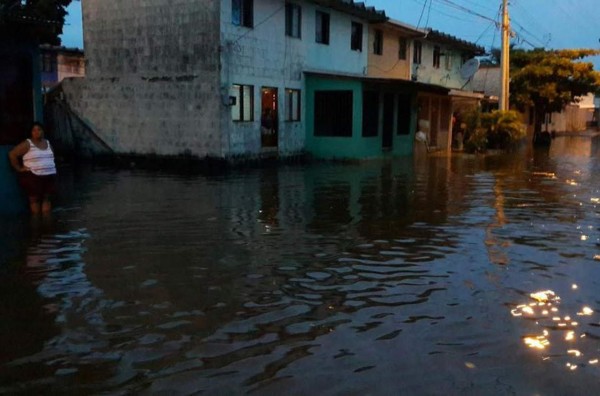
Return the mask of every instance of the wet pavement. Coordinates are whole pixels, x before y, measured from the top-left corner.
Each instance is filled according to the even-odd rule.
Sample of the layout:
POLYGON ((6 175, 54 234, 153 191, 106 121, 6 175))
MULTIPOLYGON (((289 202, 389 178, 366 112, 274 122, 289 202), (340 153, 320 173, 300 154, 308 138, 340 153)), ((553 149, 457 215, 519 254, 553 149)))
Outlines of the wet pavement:
POLYGON ((30 221, 27 216, 0 219, 0 393, 225 395, 244 394, 279 395, 517 394, 538 395, 592 394, 600 391, 600 259, 600 137, 558 137, 548 151, 524 150, 503 156, 420 157, 349 164, 318 164, 234 171, 212 176, 116 169, 61 168, 59 194, 53 216, 45 221, 30 221))

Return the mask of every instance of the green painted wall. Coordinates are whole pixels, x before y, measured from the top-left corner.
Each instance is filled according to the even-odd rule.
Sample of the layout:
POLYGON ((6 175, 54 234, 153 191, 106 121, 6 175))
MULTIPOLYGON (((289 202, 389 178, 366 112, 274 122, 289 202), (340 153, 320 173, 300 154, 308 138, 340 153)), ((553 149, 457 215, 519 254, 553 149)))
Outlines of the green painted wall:
POLYGON ((362 123, 362 83, 356 80, 332 79, 318 77, 306 76, 306 100, 305 104, 306 114, 306 150, 317 158, 332 159, 357 159, 381 156, 381 136, 365 138, 361 137, 362 123), (351 90, 353 94, 353 108, 352 137, 314 137, 314 92, 319 90, 351 90))
POLYGON ((410 133, 405 135, 398 135, 397 130, 394 130, 394 135, 392 151, 394 156, 405 156, 412 155, 414 146, 414 139, 416 131, 417 119, 417 92, 416 91, 402 92, 404 94, 408 94, 411 98, 410 102, 411 107, 410 128, 409 127, 410 133))
MULTIPOLYGON (((366 85, 362 81, 349 79, 339 79, 310 76, 306 76, 305 110, 306 140, 306 150, 317 158, 330 159, 359 159, 380 158, 386 156, 404 156, 411 155, 413 151, 414 135, 417 119, 417 110, 416 89, 400 88, 395 88, 391 85, 381 84, 375 89, 380 91, 380 111, 378 136, 372 137, 362 137, 362 119, 363 91, 366 85), (353 95, 352 137, 326 137, 314 136, 314 92, 320 90, 351 90, 353 95), (397 135, 397 121, 398 114, 394 115, 393 139, 391 152, 382 150, 383 92, 388 92, 410 96, 411 115, 410 120, 410 134, 404 135, 397 135)), ((374 90, 373 85, 369 85, 369 90, 374 90)), ((393 110, 397 113, 397 106, 395 105, 393 110)))

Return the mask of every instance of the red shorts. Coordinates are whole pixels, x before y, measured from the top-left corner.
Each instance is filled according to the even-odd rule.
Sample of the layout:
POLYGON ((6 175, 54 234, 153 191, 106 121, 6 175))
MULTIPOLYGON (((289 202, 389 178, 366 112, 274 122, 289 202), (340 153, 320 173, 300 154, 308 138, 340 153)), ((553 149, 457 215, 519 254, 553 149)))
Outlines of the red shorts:
POLYGON ((31 172, 24 172, 19 174, 19 183, 29 197, 40 197, 52 195, 56 193, 56 174, 41 176, 36 175, 31 172))

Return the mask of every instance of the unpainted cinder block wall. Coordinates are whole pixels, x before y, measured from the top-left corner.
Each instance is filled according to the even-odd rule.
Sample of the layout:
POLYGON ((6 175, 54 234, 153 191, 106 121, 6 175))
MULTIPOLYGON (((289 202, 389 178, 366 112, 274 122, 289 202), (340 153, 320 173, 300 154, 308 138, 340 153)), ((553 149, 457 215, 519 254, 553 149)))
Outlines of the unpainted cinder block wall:
POLYGON ((219 22, 220 0, 133 0, 121 1, 87 0, 82 2, 86 64, 86 78, 63 81, 66 103, 94 129, 95 133, 117 153, 172 155, 187 154, 198 156, 223 157, 219 116, 222 110, 219 89, 219 22))

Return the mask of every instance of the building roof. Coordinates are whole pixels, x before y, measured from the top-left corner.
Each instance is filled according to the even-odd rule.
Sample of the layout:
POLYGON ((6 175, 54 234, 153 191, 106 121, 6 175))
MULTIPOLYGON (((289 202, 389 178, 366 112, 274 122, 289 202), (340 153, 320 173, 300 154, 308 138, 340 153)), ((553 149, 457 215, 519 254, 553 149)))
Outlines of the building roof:
POLYGON ((481 55, 485 53, 484 47, 478 45, 445 33, 429 28, 425 29, 426 33, 426 38, 429 40, 449 45, 459 49, 473 53, 475 55, 481 55))
POLYGON ((393 78, 389 78, 371 77, 363 75, 333 72, 317 70, 305 70, 304 74, 318 77, 322 77, 334 79, 348 79, 377 84, 384 84, 401 88, 415 88, 417 91, 444 94, 448 94, 451 89, 443 86, 409 80, 393 78))
POLYGON ((371 6, 367 6, 362 2, 355 2, 352 0, 309 0, 320 6, 326 7, 346 13, 373 23, 384 22, 388 20, 384 10, 378 10, 371 6))
POLYGON ((394 19, 390 19, 386 22, 386 26, 398 31, 410 37, 424 37, 427 35, 427 31, 418 28, 403 22, 394 19))
POLYGON ((57 46, 46 44, 42 44, 39 46, 40 50, 50 52, 67 53, 75 55, 82 55, 85 53, 82 49, 74 47, 57 46))

